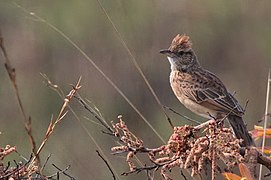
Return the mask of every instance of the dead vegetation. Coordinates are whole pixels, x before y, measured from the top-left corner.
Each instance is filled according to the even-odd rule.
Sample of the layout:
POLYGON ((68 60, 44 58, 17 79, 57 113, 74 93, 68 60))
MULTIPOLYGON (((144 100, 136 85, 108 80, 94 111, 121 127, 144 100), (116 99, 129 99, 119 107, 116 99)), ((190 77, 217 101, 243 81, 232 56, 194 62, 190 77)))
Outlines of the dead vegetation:
POLYGON ((56 119, 51 118, 51 121, 48 127, 44 139, 38 149, 32 133, 31 116, 28 117, 24 109, 24 107, 20 97, 19 89, 16 80, 16 75, 15 68, 11 64, 6 50, 4 44, 4 40, 0 32, 0 48, 3 54, 5 67, 15 91, 15 94, 21 111, 23 116, 23 121, 30 143, 32 146, 32 150, 30 158, 25 158, 20 155, 17 151, 15 146, 6 145, 5 147, 0 147, 0 179, 6 180, 23 179, 33 179, 37 180, 54 179, 59 179, 61 173, 63 174, 71 179, 76 179, 65 172, 71 167, 67 166, 66 168, 62 169, 58 167, 54 164, 52 164, 56 169, 56 173, 49 175, 44 175, 43 171, 46 165, 49 160, 50 156, 48 157, 46 162, 42 166, 41 164, 39 155, 45 145, 49 139, 50 135, 53 133, 56 126, 65 116, 69 112, 66 110, 70 101, 74 96, 76 92, 80 89, 80 78, 75 86, 73 86, 69 93, 65 96, 63 104, 56 119), (18 162, 14 159, 14 166, 9 162, 6 164, 3 163, 4 158, 10 155, 12 153, 17 153, 23 160, 18 162))

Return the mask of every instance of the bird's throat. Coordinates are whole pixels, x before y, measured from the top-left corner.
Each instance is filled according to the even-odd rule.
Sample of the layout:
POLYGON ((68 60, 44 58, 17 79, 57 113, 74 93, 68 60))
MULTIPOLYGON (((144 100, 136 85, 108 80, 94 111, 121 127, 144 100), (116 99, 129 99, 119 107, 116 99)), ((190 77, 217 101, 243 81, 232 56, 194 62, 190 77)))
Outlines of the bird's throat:
POLYGON ((181 64, 178 59, 170 57, 167 57, 170 63, 171 67, 171 71, 180 71, 184 73, 187 72, 187 71, 189 67, 189 66, 185 64, 181 64))
POLYGON ((177 60, 177 59, 167 56, 168 59, 170 63, 171 67, 171 71, 173 71, 177 70, 177 64, 176 66, 177 60))

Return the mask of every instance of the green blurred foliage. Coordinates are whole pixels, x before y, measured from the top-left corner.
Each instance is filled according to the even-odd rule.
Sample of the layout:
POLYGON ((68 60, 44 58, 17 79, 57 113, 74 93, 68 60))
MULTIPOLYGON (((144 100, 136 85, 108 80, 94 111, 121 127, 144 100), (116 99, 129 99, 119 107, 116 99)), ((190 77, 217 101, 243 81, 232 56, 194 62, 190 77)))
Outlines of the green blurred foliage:
MULTIPOLYGON (((250 130, 262 118, 264 111, 266 84, 268 68, 271 67, 271 10, 271 1, 226 1, 222 0, 212 1, 193 1, 179 0, 165 1, 161 0, 153 1, 140 0, 136 1, 126 0, 118 0, 112 1, 102 0, 101 2, 116 26, 163 104, 171 107, 186 115, 201 121, 202 119, 188 111, 180 104, 171 91, 168 80, 169 72, 169 65, 165 57, 159 54, 159 50, 168 47, 171 40, 178 33, 184 33, 190 36, 197 54, 202 65, 219 76, 227 86, 230 91, 236 91, 240 103, 244 105, 247 99, 249 100, 245 118, 250 130)), ((57 33, 44 24, 25 13, 11 2, 1 0, 0 5, 0 28, 5 40, 5 44, 12 63, 16 69, 18 85, 25 109, 32 119, 33 123, 34 135, 39 145, 45 133, 52 113, 56 116, 62 103, 58 95, 44 84, 40 72, 44 73, 67 93, 71 83, 75 83, 79 76, 83 77, 81 93, 84 97, 91 100, 99 109, 108 122, 112 120, 117 121, 117 115, 122 114, 130 129, 137 135, 143 139, 146 145, 153 147, 160 145, 160 141, 150 129, 126 102, 82 55, 57 33)), ((168 138, 171 132, 170 127, 161 110, 134 66, 128 53, 121 43, 115 31, 96 1, 79 0, 75 1, 36 1, 24 0, 15 2, 44 18, 62 31, 81 47, 84 52, 112 79, 164 138, 168 138)), ((95 152, 97 148, 70 112, 58 127, 42 153, 43 161, 49 153, 54 153, 50 161, 61 167, 71 164, 72 168, 69 172, 79 179, 110 179, 111 175, 101 160, 95 152)), ((25 156, 29 156, 31 147, 22 123, 22 118, 14 92, 3 64, 3 57, 1 57, 0 78, 0 98, 1 146, 7 144, 16 145, 19 152, 25 156)), ((107 155, 118 174, 128 170, 124 156, 110 156, 110 147, 115 145, 114 139, 101 133, 102 128, 85 120, 84 115, 94 120, 75 100, 72 105, 86 126, 107 155)), ((174 124, 179 125, 191 123, 169 112, 174 124)), ((145 173, 133 175, 122 179, 132 179, 145 178, 145 173)), ((47 173, 56 171, 48 165, 47 173)))

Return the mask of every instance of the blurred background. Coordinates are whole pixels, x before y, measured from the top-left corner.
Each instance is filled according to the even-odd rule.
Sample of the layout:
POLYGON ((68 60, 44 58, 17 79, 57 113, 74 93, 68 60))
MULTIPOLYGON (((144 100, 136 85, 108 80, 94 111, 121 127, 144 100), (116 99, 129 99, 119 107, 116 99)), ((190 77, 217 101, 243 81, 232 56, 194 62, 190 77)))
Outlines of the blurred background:
MULTIPOLYGON (((119 0, 111 1, 101 0, 102 4, 128 46, 162 103, 194 119, 203 122, 204 120, 184 108, 175 97, 169 85, 169 64, 165 57, 159 54, 159 50, 168 47, 173 37, 179 33, 189 35, 193 43, 193 47, 196 52, 202 66, 218 75, 231 92, 236 91, 236 97, 244 107, 247 100, 249 101, 244 118, 248 125, 248 129, 252 129, 264 115, 268 69, 271 67, 271 1, 226 1, 222 0, 212 1, 197 1, 174 0, 170 1, 160 0, 139 0, 135 1, 119 0)), ((81 95, 96 105, 107 122, 113 121, 117 122, 117 117, 120 113, 130 129, 138 136, 142 138, 148 147, 156 147, 162 144, 160 140, 133 109, 91 64, 68 42, 59 34, 53 31, 50 27, 24 12, 10 1, 0 1, 0 27, 10 59, 16 70, 19 89, 26 112, 31 116, 33 124, 33 133, 38 146, 42 140, 49 124, 51 115, 57 116, 63 101, 54 91, 47 87, 40 73, 44 73, 67 93, 70 89, 70 85, 75 83, 82 75, 82 84, 81 95)), ((164 139, 168 139, 171 133, 171 129, 161 109, 150 92, 110 23, 97 2, 84 0, 70 1, 61 0, 57 1, 22 0, 15 2, 40 16, 61 30, 77 44, 104 72, 123 92, 147 119, 164 139)), ((49 140, 41 154, 43 162, 50 152, 52 156, 46 168, 46 174, 57 171, 49 164, 53 163, 62 168, 71 165, 70 174, 79 179, 111 179, 111 175, 104 163, 96 154, 96 146, 72 114, 68 113, 49 140)), ((27 157, 30 155, 31 149, 22 121, 22 116, 20 112, 13 88, 5 69, 3 56, 0 56, 1 63, 0 70, 0 100, 1 146, 8 144, 17 146, 18 152, 27 157)), ((96 125, 85 118, 97 121, 81 107, 77 101, 72 101, 72 106, 85 126, 101 147, 118 174, 128 170, 124 155, 112 156, 110 148, 116 144, 115 139, 102 133, 103 127, 96 125)), ((191 124, 192 123, 172 113, 167 112, 175 125, 191 124)), ((145 172, 120 178, 127 179, 146 179, 145 172)), ((15 154, 7 160, 20 159, 15 154)), ((158 172, 156 178, 161 179, 158 172)), ((180 178, 178 170, 176 177, 180 178)))

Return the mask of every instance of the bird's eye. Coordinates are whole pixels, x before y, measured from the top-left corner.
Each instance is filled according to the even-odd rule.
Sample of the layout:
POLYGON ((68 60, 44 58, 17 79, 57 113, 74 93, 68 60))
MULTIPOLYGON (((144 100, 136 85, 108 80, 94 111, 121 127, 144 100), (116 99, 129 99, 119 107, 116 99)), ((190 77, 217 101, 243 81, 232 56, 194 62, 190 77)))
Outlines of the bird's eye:
POLYGON ((181 56, 185 54, 185 52, 181 51, 179 53, 180 57, 181 56))
POLYGON ((179 56, 191 57, 192 55, 193 54, 189 51, 187 52, 183 51, 179 51, 178 53, 178 57, 179 56))

